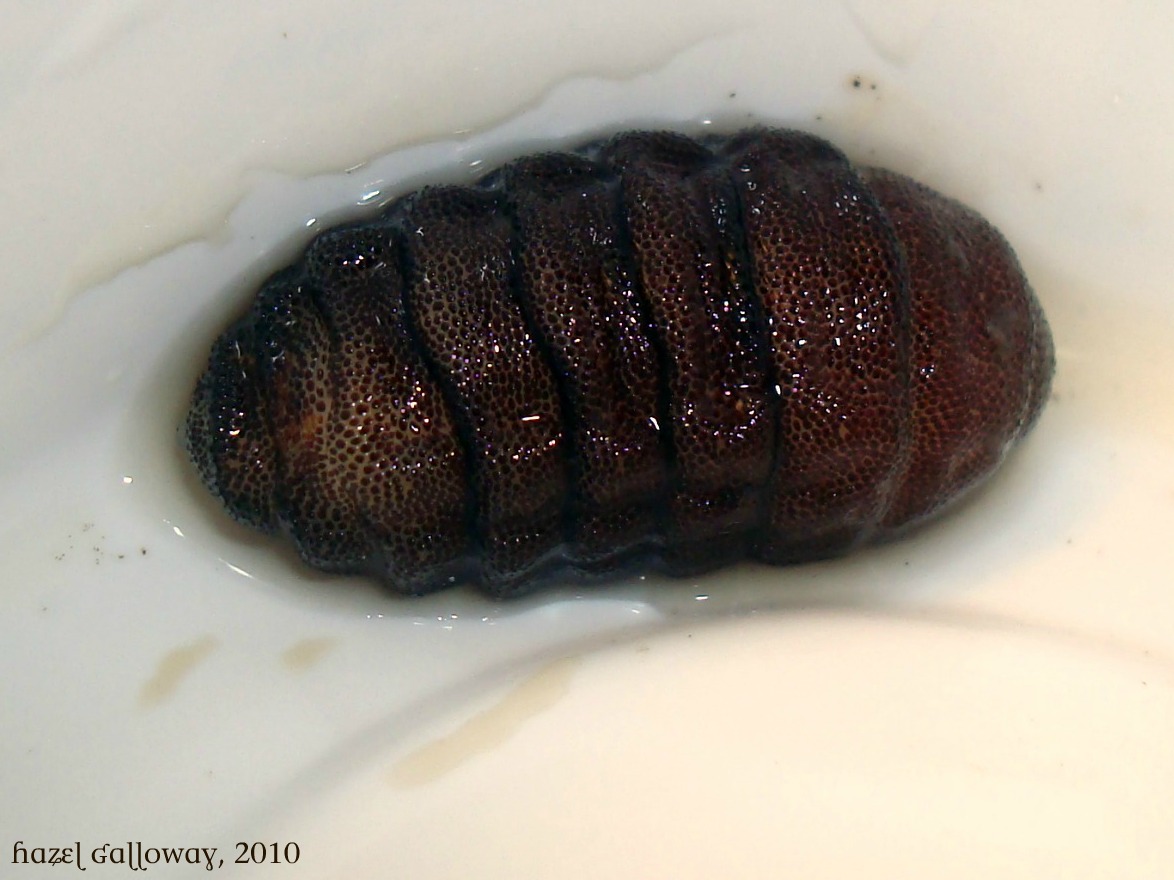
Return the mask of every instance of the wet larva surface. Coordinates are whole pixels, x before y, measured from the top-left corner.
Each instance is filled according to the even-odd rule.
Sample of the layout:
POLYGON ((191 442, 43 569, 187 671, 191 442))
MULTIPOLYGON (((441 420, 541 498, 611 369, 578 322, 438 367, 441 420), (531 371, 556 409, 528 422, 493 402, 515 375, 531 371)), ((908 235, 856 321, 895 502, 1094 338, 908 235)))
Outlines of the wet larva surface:
POLYGON ((852 166, 832 145, 804 133, 760 129, 700 141, 669 133, 632 132, 569 154, 542 154, 512 162, 471 187, 431 187, 397 200, 371 221, 324 231, 297 262, 265 282, 250 310, 218 340, 194 394, 184 433, 188 449, 206 484, 240 522, 289 536, 308 565, 330 571, 372 575, 398 592, 419 593, 467 580, 496 595, 513 595, 559 579, 602 577, 639 566, 692 575, 747 557, 779 565, 832 556, 893 535, 936 514, 990 474, 1037 419, 1050 385, 1054 353, 1047 323, 1009 245, 970 209, 893 172, 852 166))

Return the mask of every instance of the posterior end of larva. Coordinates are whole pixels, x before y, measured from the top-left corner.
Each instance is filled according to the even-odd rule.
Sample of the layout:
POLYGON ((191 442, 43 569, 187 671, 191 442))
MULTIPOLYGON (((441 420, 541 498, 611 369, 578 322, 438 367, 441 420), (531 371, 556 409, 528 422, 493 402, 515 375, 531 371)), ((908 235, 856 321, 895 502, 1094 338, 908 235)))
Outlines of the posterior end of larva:
POLYGON ((905 252, 909 278, 912 330, 910 358, 911 406, 909 461, 882 528, 889 530, 920 522, 963 496, 996 469, 1008 452, 1037 422, 1049 392, 1054 366, 1053 342, 1047 320, 1011 246, 997 230, 973 209, 894 172, 866 168, 862 173, 890 217, 905 252))

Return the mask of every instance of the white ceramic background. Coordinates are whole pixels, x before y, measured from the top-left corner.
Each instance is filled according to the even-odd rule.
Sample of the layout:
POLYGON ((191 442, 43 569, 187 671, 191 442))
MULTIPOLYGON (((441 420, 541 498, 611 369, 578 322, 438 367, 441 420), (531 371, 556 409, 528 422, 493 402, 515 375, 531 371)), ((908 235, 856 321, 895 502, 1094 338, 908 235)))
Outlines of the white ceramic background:
MULTIPOLYGON (((113 2, 13 4, 0 35, 0 202, 5 208, 0 296, 0 876, 44 876, 45 868, 12 866, 11 846, 120 845, 217 847, 225 872, 283 877, 1174 877, 1174 540, 1174 361, 1172 105, 1174 6, 1114 2, 681 2, 599 0, 596 4, 307 2, 113 2), (319 578, 227 522, 206 501, 175 448, 175 427, 210 340, 260 279, 333 217, 364 211, 429 179, 463 180, 514 154, 632 125, 733 126, 746 121, 794 124, 831 137, 859 159, 897 167, 977 206, 1014 241, 1054 325, 1059 364, 1054 397, 1036 434, 992 486, 956 515, 911 540, 838 562, 788 570, 740 569, 692 583, 631 583, 500 606, 459 591, 417 602, 392 601, 365 584, 319 578), (298 865, 232 866, 235 841, 298 842, 298 865)), ((123 876, 129 868, 89 864, 90 876, 123 876)))

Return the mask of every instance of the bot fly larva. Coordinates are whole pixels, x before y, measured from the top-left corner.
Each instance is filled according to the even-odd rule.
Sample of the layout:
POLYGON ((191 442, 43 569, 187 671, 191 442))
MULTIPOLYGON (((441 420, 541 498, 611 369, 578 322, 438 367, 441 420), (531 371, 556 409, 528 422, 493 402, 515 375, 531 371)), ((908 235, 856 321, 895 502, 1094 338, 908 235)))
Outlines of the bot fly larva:
POLYGON ((836 555, 930 519, 989 475, 1036 421, 1050 386, 1054 352, 1046 321, 1007 241, 975 212, 897 173, 853 165, 826 141, 795 131, 758 129, 700 141, 666 132, 629 132, 570 154, 546 153, 513 161, 472 186, 432 186, 398 199, 373 219, 322 232, 295 263, 266 280, 247 314, 220 336, 196 389, 184 430, 187 449, 207 485, 239 522, 287 536, 315 569, 374 576, 399 593, 423 593, 459 580, 504 597, 561 578, 602 576, 641 565, 690 576, 744 558, 782 565, 836 555))

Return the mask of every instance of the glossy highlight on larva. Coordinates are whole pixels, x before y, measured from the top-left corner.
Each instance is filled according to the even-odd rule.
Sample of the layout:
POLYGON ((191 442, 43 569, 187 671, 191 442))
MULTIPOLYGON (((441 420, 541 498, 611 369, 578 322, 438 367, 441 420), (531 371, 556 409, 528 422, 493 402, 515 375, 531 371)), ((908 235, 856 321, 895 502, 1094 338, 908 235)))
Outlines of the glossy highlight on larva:
POLYGON ((572 153, 545 153, 514 161, 470 187, 432 186, 399 199, 371 220, 322 232, 297 262, 267 279, 248 312, 216 341, 185 424, 185 444, 205 483, 238 521, 287 536, 313 568, 374 576, 395 591, 414 595, 463 581, 504 597, 555 581, 602 577, 644 566, 680 575, 698 574, 745 557, 780 565, 834 556, 931 518, 988 476, 1037 420, 1050 386, 1054 350, 1046 321, 1008 243, 975 212, 897 173, 853 166, 828 142, 796 131, 756 129, 700 141, 665 131, 623 134, 572 153))

